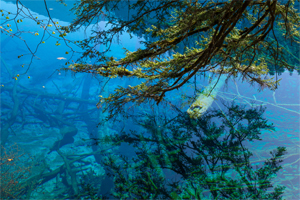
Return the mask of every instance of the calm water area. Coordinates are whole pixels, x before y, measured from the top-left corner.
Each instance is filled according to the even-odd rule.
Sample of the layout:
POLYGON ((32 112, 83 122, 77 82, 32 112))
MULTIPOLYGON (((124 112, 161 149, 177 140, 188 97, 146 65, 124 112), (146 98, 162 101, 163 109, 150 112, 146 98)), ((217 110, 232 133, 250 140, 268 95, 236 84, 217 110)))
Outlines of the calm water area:
MULTIPOLYGON (((145 131, 143 127, 138 126, 133 119, 122 118, 117 121, 108 121, 99 125, 109 115, 102 111, 102 104, 96 105, 100 99, 99 95, 108 96, 119 86, 124 87, 138 83, 138 80, 122 79, 116 78, 109 81, 105 78, 85 73, 74 73, 58 70, 65 66, 66 61, 75 62, 80 55, 81 50, 77 47, 63 43, 56 45, 57 38, 50 37, 40 44, 33 59, 27 47, 34 51, 36 47, 41 41, 42 28, 30 19, 24 19, 22 23, 18 24, 20 30, 30 32, 22 34, 22 38, 28 46, 20 39, 1 34, 1 135, 8 134, 4 147, 9 152, 18 149, 16 153, 20 162, 16 162, 16 169, 30 166, 31 172, 27 177, 23 177, 23 181, 33 178, 40 178, 36 188, 32 188, 29 199, 53 199, 67 195, 74 179, 87 181, 94 184, 100 194, 105 194, 113 187, 112 178, 108 178, 104 167, 101 163, 101 150, 107 148, 116 155, 135 156, 134 147, 123 145, 113 148, 106 143, 92 144, 90 139, 116 135, 122 131, 129 132, 130 130, 145 131), (66 165, 74 169, 72 175, 66 172, 66 165), (79 52, 74 55, 65 53, 70 51, 70 47, 79 52), (39 36, 29 33, 39 31, 39 36), (32 65, 28 67, 32 58, 32 65), (18 59, 19 54, 23 56, 18 59)), ((260 92, 257 86, 253 86, 239 79, 229 79, 219 91, 211 108, 224 109, 223 104, 234 102, 247 108, 262 106, 266 109, 263 116, 274 125, 275 130, 266 130, 261 133, 261 140, 250 141, 245 144, 253 154, 251 161, 253 167, 262 165, 265 160, 270 158, 270 152, 280 145, 288 148, 282 163, 282 168, 271 183, 275 185, 285 186, 284 199, 300 199, 299 191, 300 173, 299 169, 300 163, 300 142, 299 138, 300 128, 300 80, 297 72, 291 73, 285 72, 277 77, 281 79, 279 89, 272 91, 266 88, 260 92)), ((107 53, 121 59, 124 55, 123 46, 132 51, 143 47, 139 42, 145 40, 142 36, 123 34, 120 38, 120 43, 113 43, 111 51, 107 53)), ((74 17, 68 10, 74 1, 66 1, 68 6, 61 5, 54 1, 47 1, 51 17, 61 25, 68 25, 74 17)), ((167 94, 167 100, 185 112, 191 104, 184 104, 183 95, 194 95, 192 85, 188 85, 167 94)), ((48 19, 43 1, 24 1, 24 5, 28 7, 32 15, 42 19, 48 19)), ((144 106, 136 109, 136 113, 151 113, 164 114, 171 118, 174 114, 170 107, 160 105, 151 107, 144 106)), ((90 28, 67 35, 69 40, 79 40, 88 37, 91 33, 90 28)), ((0 0, 1 9, 13 12, 17 9, 14 1, 0 0)), ((198 89, 209 85, 208 79, 202 77, 197 80, 198 89)), ((106 22, 104 18, 97 26, 104 29, 106 22)), ((170 179, 177 176, 172 173, 165 172, 166 177, 170 179)), ((104 46, 98 45, 97 49, 104 49, 104 46)), ((17 29, 13 23, 11 29, 17 29)))

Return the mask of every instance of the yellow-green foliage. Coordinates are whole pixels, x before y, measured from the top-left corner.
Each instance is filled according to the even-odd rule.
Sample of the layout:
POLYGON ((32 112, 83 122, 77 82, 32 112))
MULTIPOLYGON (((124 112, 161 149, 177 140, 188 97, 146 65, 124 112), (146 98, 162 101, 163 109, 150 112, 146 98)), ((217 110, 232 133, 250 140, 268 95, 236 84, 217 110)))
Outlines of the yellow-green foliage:
POLYGON ((299 12, 295 9, 295 0, 285 1, 224 1, 220 2, 210 1, 203 3, 199 1, 161 1, 153 2, 149 0, 133 2, 116 1, 113 7, 109 1, 94 1, 82 0, 76 4, 74 10, 78 17, 69 27, 63 27, 64 31, 75 31, 84 24, 89 24, 93 18, 106 10, 112 13, 125 6, 129 7, 133 13, 130 21, 115 18, 114 15, 105 15, 107 23, 110 28, 99 32, 80 43, 85 51, 83 59, 91 57, 97 58, 96 65, 82 64, 71 70, 78 72, 89 72, 111 78, 124 77, 141 79, 143 83, 133 88, 118 89, 110 98, 106 98, 106 102, 110 104, 109 112, 113 112, 120 108, 116 104, 131 102, 142 102, 152 100, 158 103, 163 100, 167 92, 178 89, 188 82, 199 73, 211 72, 217 74, 221 73, 234 78, 240 76, 250 83, 258 83, 261 89, 265 88, 276 89, 279 80, 265 79, 266 75, 276 64, 276 69, 287 69, 292 71, 298 67, 289 61, 290 57, 296 57, 293 52, 285 50, 286 43, 294 43, 299 46, 300 32, 299 34, 300 20, 299 12), (106 55, 114 39, 123 32, 136 33, 150 39, 144 42, 144 47, 132 52, 125 49, 125 56, 119 59, 106 55), (94 47, 99 43, 106 45, 107 49, 103 52, 96 51, 94 47), (136 96, 133 98, 122 98, 125 96, 136 96), (150 19, 149 13, 156 19, 150 19))

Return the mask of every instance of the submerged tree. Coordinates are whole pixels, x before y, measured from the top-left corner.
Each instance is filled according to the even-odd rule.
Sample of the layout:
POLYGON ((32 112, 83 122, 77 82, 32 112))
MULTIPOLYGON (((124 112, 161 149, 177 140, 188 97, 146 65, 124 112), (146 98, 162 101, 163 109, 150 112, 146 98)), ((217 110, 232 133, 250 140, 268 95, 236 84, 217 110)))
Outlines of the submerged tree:
POLYGON ((249 158, 253 155, 245 146, 246 141, 260 140, 261 130, 273 130, 273 125, 269 124, 262 116, 264 112, 264 108, 246 109, 244 107, 232 104, 226 106, 226 111, 214 110, 207 113, 199 119, 195 120, 182 113, 171 119, 164 116, 144 115, 144 119, 139 118, 138 123, 145 128, 147 132, 139 132, 123 133, 112 140, 117 141, 124 141, 134 147, 136 155, 131 158, 122 156, 112 155, 106 159, 105 164, 113 177, 115 186, 112 193, 113 198, 124 199, 201 199, 205 198, 214 199, 281 199, 284 187, 278 186, 273 188, 271 181, 280 169, 281 159, 286 150, 284 147, 279 147, 271 153, 272 157, 255 168, 249 158), (166 172, 173 172, 174 177, 178 177, 176 181, 165 175, 166 172))

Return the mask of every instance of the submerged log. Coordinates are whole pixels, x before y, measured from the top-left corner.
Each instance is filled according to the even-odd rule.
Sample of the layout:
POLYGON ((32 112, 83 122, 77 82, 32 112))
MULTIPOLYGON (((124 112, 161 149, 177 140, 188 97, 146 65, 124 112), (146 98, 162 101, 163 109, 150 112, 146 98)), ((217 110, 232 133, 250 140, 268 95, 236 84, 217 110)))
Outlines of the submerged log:
MULTIPOLYGON (((95 105, 99 102, 93 100, 89 100, 78 98, 71 97, 55 94, 47 93, 39 91, 30 90, 22 89, 17 89, 17 92, 20 94, 25 94, 34 96, 45 97, 52 99, 58 99, 67 101, 71 102, 82 103, 86 103, 95 105)), ((3 87, 2 90, 3 91, 13 92, 13 87, 3 87)))
POLYGON ((56 141, 48 153, 49 155, 52 151, 56 151, 58 150, 65 145, 70 144, 74 142, 74 138, 73 137, 77 134, 78 130, 76 127, 72 126, 67 126, 60 128, 60 132, 63 137, 61 140, 56 141))
POLYGON ((19 100, 17 96, 17 89, 18 81, 16 81, 13 88, 11 88, 12 96, 12 97, 14 104, 11 114, 11 115, 5 123, 1 130, 1 146, 4 146, 7 141, 8 137, 9 137, 9 133, 8 129, 13 125, 16 119, 19 107, 19 100))

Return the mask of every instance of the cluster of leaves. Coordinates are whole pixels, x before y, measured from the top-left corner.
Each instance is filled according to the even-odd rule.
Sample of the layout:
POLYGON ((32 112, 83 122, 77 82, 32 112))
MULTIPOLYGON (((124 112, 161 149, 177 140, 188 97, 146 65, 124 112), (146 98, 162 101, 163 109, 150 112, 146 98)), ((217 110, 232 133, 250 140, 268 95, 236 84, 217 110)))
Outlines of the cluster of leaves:
POLYGON ((182 113, 171 119, 164 116, 147 115, 141 120, 142 115, 137 122, 145 128, 148 132, 139 132, 123 133, 113 139, 113 141, 124 141, 134 147, 136 155, 132 158, 114 155, 108 156, 105 163, 110 175, 114 177, 115 186, 111 195, 119 199, 201 199, 205 198, 214 199, 280 199, 285 187, 279 186, 273 188, 271 181, 280 169, 281 158, 287 150, 283 147, 279 147, 271 153, 272 157, 254 169, 250 159, 252 154, 245 146, 246 141, 260 140, 259 136, 262 130, 273 130, 273 125, 269 124, 262 116, 264 112, 264 108, 257 108, 245 109, 244 107, 232 104, 226 106, 226 111, 214 110, 195 120, 188 117, 186 113, 182 113), (164 175, 167 171, 172 172, 179 180, 170 180, 164 175))
POLYGON ((164 99, 166 92, 177 89, 185 84, 200 72, 209 72, 225 74, 234 77, 241 75, 246 82, 257 83, 263 88, 268 87, 274 90, 277 86, 278 80, 269 79, 265 77, 273 66, 283 69, 294 70, 297 66, 286 61, 292 52, 285 51, 281 42, 277 37, 282 35, 283 41, 299 44, 299 36, 300 16, 296 9, 294 0, 282 1, 263 1, 235 0, 225 1, 221 0, 213 1, 174 1, 170 0, 160 1, 147 0, 143 1, 96 1, 82 0, 75 5, 74 10, 77 15, 76 20, 68 27, 63 27, 69 31, 75 31, 84 26, 90 26, 92 22, 101 20, 104 14, 109 28, 101 30, 93 29, 93 34, 81 43, 85 52, 80 59, 82 63, 70 69, 75 72, 88 72, 111 78, 119 76, 133 77, 143 79, 140 85, 124 88, 120 87, 116 92, 104 99, 107 104, 106 108, 112 113, 119 112, 120 104, 125 104, 129 102, 140 103, 153 99, 157 104, 164 99), (113 41, 125 32, 132 33, 138 32, 154 39, 142 42, 145 47, 134 52, 126 51, 126 56, 120 59, 107 55, 113 41), (185 40, 194 41, 194 47, 190 48, 186 47, 182 54, 176 50, 185 40), (116 17, 118 11, 128 7, 128 19, 116 17), (100 52, 94 47, 99 44, 107 45, 106 51, 100 52), (94 64, 85 64, 86 58, 94 58, 94 64), (150 28, 144 29, 145 24, 150 28))
POLYGON ((86 198, 95 200, 102 199, 102 196, 100 196, 97 188, 101 187, 100 186, 101 180, 100 182, 101 177, 100 177, 91 169, 81 177, 80 182, 80 189, 78 194, 72 197, 73 198, 75 199, 86 198))
POLYGON ((0 176, 0 193, 1 199, 18 199, 25 195, 27 191, 27 186, 28 185, 24 184, 31 174, 32 166, 25 166, 32 160, 28 156, 21 152, 21 151, 16 144, 7 148, 1 147, 0 168, 1 169, 0 176))

